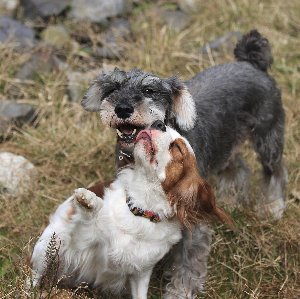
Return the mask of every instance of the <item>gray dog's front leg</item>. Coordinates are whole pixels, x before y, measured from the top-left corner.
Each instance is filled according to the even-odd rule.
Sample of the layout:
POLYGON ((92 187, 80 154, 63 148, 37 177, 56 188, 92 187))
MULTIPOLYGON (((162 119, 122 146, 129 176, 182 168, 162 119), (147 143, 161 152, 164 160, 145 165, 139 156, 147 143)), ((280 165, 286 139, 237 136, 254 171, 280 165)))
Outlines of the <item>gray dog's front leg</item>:
POLYGON ((195 298, 197 292, 201 291, 206 280, 207 268, 207 260, 210 250, 212 231, 206 224, 202 224, 195 227, 192 232, 185 230, 183 235, 183 239, 176 249, 173 265, 171 271, 171 281, 167 284, 164 299, 190 299, 195 298))

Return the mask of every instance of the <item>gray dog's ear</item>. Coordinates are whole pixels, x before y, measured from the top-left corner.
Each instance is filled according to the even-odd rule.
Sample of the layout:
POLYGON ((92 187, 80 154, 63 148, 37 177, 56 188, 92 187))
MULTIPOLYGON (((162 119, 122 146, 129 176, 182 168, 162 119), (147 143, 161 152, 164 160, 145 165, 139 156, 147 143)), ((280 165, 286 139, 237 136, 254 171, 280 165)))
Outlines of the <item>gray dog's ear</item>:
POLYGON ((189 130, 193 128, 195 124, 197 114, 196 111, 195 103, 185 84, 176 77, 172 77, 165 80, 166 83, 171 87, 172 93, 172 114, 174 115, 176 122, 180 129, 185 130, 189 130))
POLYGON ((117 68, 113 70, 108 72, 104 72, 100 73, 92 83, 82 100, 81 104, 85 110, 90 111, 99 111, 101 106, 101 102, 114 91, 119 88, 124 80, 126 80, 126 72, 122 71, 117 68))
POLYGON ((103 92, 101 86, 101 81, 100 79, 101 75, 99 75, 92 83, 91 85, 84 96, 81 102, 81 104, 85 110, 93 112, 98 111, 100 110, 101 100, 102 100, 103 92))

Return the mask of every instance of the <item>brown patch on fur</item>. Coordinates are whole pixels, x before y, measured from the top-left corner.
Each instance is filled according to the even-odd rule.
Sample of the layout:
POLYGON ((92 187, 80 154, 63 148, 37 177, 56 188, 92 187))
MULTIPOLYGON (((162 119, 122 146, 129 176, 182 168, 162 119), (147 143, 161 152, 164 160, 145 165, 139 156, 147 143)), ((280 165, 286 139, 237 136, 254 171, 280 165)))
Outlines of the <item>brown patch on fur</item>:
POLYGON ((101 198, 102 200, 104 196, 104 194, 105 188, 109 187, 113 181, 111 180, 112 181, 99 182, 92 186, 86 189, 96 194, 96 196, 101 198))
POLYGON ((183 139, 178 138, 173 142, 171 144, 169 150, 173 160, 167 165, 166 172, 166 180, 161 184, 175 210, 178 218, 183 225, 190 229, 193 225, 216 218, 222 222, 227 224, 232 228, 234 227, 233 222, 229 216, 220 208, 216 206, 215 196, 211 187, 199 174, 195 157, 188 149, 183 139))

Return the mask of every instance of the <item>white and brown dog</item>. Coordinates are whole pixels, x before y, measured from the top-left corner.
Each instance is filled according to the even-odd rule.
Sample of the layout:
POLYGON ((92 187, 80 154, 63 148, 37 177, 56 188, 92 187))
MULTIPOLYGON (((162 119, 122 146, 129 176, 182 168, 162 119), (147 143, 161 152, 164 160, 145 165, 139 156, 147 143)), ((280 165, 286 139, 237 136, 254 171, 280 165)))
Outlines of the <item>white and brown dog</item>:
POLYGON ((75 287, 84 282, 94 288, 108 289, 118 293, 129 279, 133 299, 146 299, 149 281, 154 266, 181 238, 182 226, 189 227, 211 218, 216 218, 231 225, 231 220, 220 208, 216 207, 215 199, 211 187, 199 174, 194 153, 187 140, 174 130, 159 123, 153 128, 140 131, 137 137, 134 152, 135 162, 120 170, 115 181, 106 189, 102 200, 89 190, 82 188, 77 189, 73 195, 60 205, 50 219, 50 223, 43 233, 35 246, 32 257, 33 275, 34 285, 41 285, 44 281, 49 269, 49 252, 57 253, 56 268, 57 279, 64 287, 75 287))

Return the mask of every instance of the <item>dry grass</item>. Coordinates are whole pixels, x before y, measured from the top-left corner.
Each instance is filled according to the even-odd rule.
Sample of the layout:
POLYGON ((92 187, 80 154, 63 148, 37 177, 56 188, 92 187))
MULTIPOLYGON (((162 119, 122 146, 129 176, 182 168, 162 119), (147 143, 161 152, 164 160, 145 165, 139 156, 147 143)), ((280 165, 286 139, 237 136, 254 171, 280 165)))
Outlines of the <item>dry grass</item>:
MULTIPOLYGON (((194 15, 189 26, 179 34, 174 34, 161 24, 154 11, 152 3, 138 7, 130 18, 134 31, 134 41, 125 43, 126 52, 120 61, 112 63, 126 69, 137 67, 165 76, 180 74, 182 78, 187 78, 210 65, 233 60, 231 49, 224 49, 218 55, 202 56, 199 49, 207 42, 221 35, 226 31, 237 30, 245 32, 255 27, 268 37, 272 45, 275 61, 272 72, 282 90, 286 116, 286 130, 285 159, 289 174, 288 199, 288 208, 283 219, 275 223, 262 223, 256 220, 250 212, 233 211, 232 215, 237 223, 238 231, 233 233, 222 226, 215 226, 215 236, 209 262, 209 273, 205 293, 198 298, 226 298, 231 299, 278 298, 295 299, 300 297, 300 186, 299 182, 300 172, 299 162, 300 158, 300 102, 300 53, 300 2, 296 0, 282 1, 278 0, 266 1, 250 0, 202 1, 200 12, 194 15)), ((7 46, 0 46, 0 98, 15 98, 36 105, 40 112, 35 127, 26 127, 13 133, 11 137, 1 144, 1 151, 8 150, 25 156, 36 165, 38 172, 37 181, 29 192, 13 199, 0 193, 0 298, 29 298, 25 291, 25 279, 29 274, 26 264, 26 260, 43 224, 51 211, 71 193, 74 188, 88 185, 99 179, 107 179, 113 177, 114 169, 114 137, 109 130, 102 127, 97 116, 84 112, 78 103, 71 103, 67 101, 66 80, 66 73, 54 71, 46 75, 37 76, 35 80, 23 82, 14 79, 15 69, 29 56, 16 54, 7 46)), ((100 62, 79 50, 63 53, 72 65, 84 69, 102 66, 100 62)), ((153 279, 150 291, 150 298, 159 298, 162 291, 160 276, 156 275, 153 279)), ((251 165, 258 171, 253 152, 246 150, 245 156, 251 165)), ((92 26, 85 24, 85 31, 92 43, 96 37, 92 26)), ((63 293, 52 298, 80 298, 70 293, 63 293)), ((253 198, 259 191, 258 186, 253 182, 253 198)), ((161 6, 169 1, 160 1, 161 6)), ((68 24, 76 28, 78 24, 68 24)), ((39 298, 36 293, 32 298, 39 298)), ((258 181, 255 175, 254 182, 258 181)))

